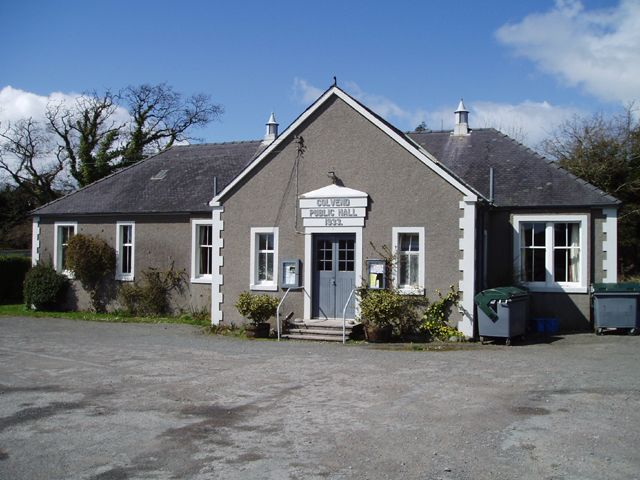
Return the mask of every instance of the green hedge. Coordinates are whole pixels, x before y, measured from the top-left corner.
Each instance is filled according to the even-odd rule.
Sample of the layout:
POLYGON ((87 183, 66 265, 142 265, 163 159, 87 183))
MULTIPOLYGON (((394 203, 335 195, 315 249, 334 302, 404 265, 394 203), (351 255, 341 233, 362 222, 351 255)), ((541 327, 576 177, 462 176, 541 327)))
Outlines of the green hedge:
POLYGON ((69 285, 69 280, 65 275, 57 273, 51 265, 40 262, 30 270, 26 276, 24 284, 24 303, 29 307, 33 306, 39 310, 56 309, 64 299, 69 285))
POLYGON ((22 301, 23 297, 23 286, 25 277, 31 266, 31 258, 20 255, 11 254, 9 255, 0 255, 0 297, 1 301, 12 300, 22 301))

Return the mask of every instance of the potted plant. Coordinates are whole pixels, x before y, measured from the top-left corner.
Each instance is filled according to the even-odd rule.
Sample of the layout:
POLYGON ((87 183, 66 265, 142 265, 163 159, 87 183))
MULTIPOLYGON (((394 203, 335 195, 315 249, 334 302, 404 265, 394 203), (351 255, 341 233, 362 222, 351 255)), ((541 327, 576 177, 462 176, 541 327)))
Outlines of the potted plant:
POLYGON ((378 343, 390 341, 393 331, 393 326, 401 323, 407 312, 407 303, 404 297, 398 293, 390 289, 383 289, 379 290, 371 289, 363 289, 358 291, 360 311, 358 319, 364 326, 366 341, 378 343))
POLYGON ((270 329, 269 319, 275 315, 280 301, 278 298, 265 294, 252 294, 249 292, 243 292, 235 306, 240 314, 250 320, 250 324, 245 326, 245 333, 248 338, 268 338, 270 329))

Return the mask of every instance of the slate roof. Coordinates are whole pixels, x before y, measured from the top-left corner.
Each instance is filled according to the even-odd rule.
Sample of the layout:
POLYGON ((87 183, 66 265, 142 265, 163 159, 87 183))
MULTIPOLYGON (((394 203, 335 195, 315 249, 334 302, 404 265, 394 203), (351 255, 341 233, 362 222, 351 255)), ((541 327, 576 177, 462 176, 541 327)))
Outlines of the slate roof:
MULTIPOLYGON (((218 176, 219 193, 265 149, 261 141, 227 143, 178 146, 103 179, 34 211, 32 215, 172 213, 190 213, 211 212, 208 202, 214 197, 214 177, 218 176), (167 174, 160 180, 150 179, 164 169, 167 174)), ((400 136, 405 136, 413 147, 427 151, 441 168, 486 199, 490 197, 490 168, 494 167, 494 206, 507 208, 532 207, 617 206, 619 201, 573 175, 509 137, 494 129, 474 129, 469 136, 453 136, 451 131, 402 132, 362 105, 400 136)))
POLYGON ((499 207, 535 207, 614 206, 620 204, 618 200, 566 171, 553 162, 537 154, 518 142, 494 129, 474 129, 469 136, 453 136, 451 131, 411 132, 404 134, 428 152, 469 186, 487 199, 490 197, 490 168, 494 167, 494 206, 499 207))
POLYGON ((175 146, 167 151, 119 171, 86 187, 35 210, 32 215, 87 214, 185 213, 210 212, 209 201, 214 197, 214 177, 218 177, 218 191, 220 191, 248 165, 263 150, 262 141, 249 141, 228 143, 175 146), (167 170, 164 178, 157 180, 150 179, 163 170, 167 170))

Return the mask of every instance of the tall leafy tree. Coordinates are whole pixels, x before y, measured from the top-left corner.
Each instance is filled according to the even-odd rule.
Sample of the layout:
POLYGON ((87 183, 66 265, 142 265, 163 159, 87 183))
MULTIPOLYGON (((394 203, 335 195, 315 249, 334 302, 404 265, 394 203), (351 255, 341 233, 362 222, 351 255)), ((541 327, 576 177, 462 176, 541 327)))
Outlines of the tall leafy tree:
POLYGON ((640 122, 637 117, 638 110, 633 103, 626 105, 622 114, 609 116, 599 113, 585 117, 576 116, 560 125, 541 145, 540 149, 548 158, 556 160, 565 169, 622 201, 624 205, 619 212, 619 259, 624 273, 635 274, 640 273, 640 122))

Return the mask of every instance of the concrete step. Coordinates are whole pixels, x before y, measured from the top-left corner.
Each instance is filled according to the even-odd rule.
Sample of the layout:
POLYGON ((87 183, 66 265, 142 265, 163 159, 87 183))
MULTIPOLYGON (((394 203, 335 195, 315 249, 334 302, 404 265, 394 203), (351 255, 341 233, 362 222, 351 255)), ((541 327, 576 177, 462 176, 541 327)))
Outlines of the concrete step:
MULTIPOLYGON (((342 342, 343 340, 342 334, 341 336, 333 335, 317 335, 299 334, 295 334, 288 333, 281 335, 281 339, 282 338, 294 340, 317 341, 332 342, 342 342)), ((347 335, 347 341, 349 338, 347 335)))
MULTIPOLYGON (((338 336, 342 337, 343 333, 342 328, 338 329, 320 328, 289 328, 287 331, 288 334, 305 335, 315 335, 334 336, 338 336)), ((347 337, 350 334, 352 329, 348 328, 347 327, 346 332, 347 337)))
MULTIPOLYGON (((341 342, 343 339, 343 323, 341 319, 318 320, 306 320, 298 319, 288 324, 280 338, 285 338, 301 340, 322 341, 332 341, 341 342)), ((354 331, 359 332, 362 328, 359 323, 351 323, 347 322, 345 331, 347 340, 354 331)))

